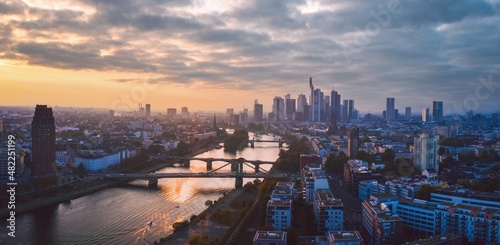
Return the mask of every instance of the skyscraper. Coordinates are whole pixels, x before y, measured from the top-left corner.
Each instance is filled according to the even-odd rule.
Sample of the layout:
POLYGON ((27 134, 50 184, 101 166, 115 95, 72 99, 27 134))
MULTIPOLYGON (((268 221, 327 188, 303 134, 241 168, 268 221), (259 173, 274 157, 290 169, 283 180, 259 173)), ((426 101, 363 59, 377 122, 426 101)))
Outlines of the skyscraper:
POLYGON ((312 108, 312 112, 311 110, 312 117, 311 121, 319 122, 323 120, 322 119, 324 115, 322 115, 322 111, 324 114, 324 101, 323 94, 320 89, 315 89, 313 92, 313 96, 311 102, 312 108))
POLYGON ((405 110, 405 119, 407 120, 411 120, 411 107, 406 107, 405 110))
POLYGON ((387 98, 386 107, 386 120, 390 121, 395 119, 395 99, 393 98, 387 98))
POLYGON ((348 132, 348 157, 352 159, 355 159, 359 150, 359 129, 355 127, 355 128, 350 129, 348 132))
POLYGON ((343 100, 342 111, 342 121, 347 122, 348 118, 348 100, 343 100))
POLYGON ((314 104, 315 99, 314 92, 314 87, 312 81, 312 77, 310 77, 309 85, 310 89, 310 93, 309 104, 310 117, 310 121, 314 121, 314 113, 316 109, 315 107, 318 106, 314 104))
POLYGON ((258 103, 257 99, 256 101, 255 99, 254 108, 254 121, 257 122, 262 122, 263 118, 263 105, 258 103))
POLYGON ((297 106, 296 110, 297 112, 301 112, 304 113, 304 108, 307 104, 307 100, 305 95, 304 94, 300 94, 299 96, 298 94, 297 102, 297 106))
POLYGON ((150 118, 151 114, 151 106, 150 104, 146 104, 145 107, 146 113, 146 117, 149 118, 150 118))
POLYGON ((442 121, 443 119, 443 102, 441 101, 433 101, 432 108, 432 121, 442 121))
POLYGON ((177 114, 177 109, 175 108, 167 108, 167 117, 171 118, 175 118, 177 114))
POLYGON ((293 113, 297 112, 296 111, 296 101, 295 99, 291 99, 290 94, 286 94, 288 95, 285 95, 285 115, 287 120, 291 120, 293 116, 293 113))
POLYGON ((52 109, 47 107, 47 105, 36 105, 35 112, 32 123, 32 165, 31 176, 41 176, 55 174, 55 124, 52 109))
POLYGON ((414 153, 414 166, 422 171, 428 169, 432 169, 438 172, 439 170, 439 136, 432 134, 425 134, 425 133, 414 139, 414 144, 415 148, 414 153))
POLYGON ((422 122, 428 122, 430 121, 429 108, 423 108, 422 111, 422 122))
POLYGON ((353 117, 354 104, 354 100, 348 100, 348 114, 347 121, 350 122, 351 122, 351 121, 353 117))
POLYGON ((276 118, 276 120, 277 122, 282 121, 284 121, 285 117, 284 108, 284 101, 282 97, 276 96, 273 100, 273 107, 272 111, 276 118))

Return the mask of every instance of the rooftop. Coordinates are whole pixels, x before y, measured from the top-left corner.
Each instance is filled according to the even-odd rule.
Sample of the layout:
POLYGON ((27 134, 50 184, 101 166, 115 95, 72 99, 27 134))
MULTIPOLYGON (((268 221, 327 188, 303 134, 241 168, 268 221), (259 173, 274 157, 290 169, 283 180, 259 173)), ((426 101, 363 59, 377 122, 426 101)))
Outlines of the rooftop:
POLYGON ((348 241, 354 241, 358 240, 361 241, 363 240, 361 236, 358 231, 354 230, 352 231, 347 231, 333 232, 329 232, 328 235, 330 238, 334 238, 330 240, 332 240, 337 242, 348 241))
POLYGON ((454 239, 461 239, 461 236, 456 234, 446 233, 444 234, 439 235, 428 237, 430 238, 421 239, 416 241, 410 242, 405 243, 404 245, 429 245, 438 244, 442 242, 447 241, 454 239))
POLYGON ((275 231, 256 231, 256 233, 254 237, 254 241, 261 241, 259 242, 267 241, 271 242, 276 241, 286 241, 287 239, 287 232, 275 231))
POLYGON ((500 195, 498 194, 487 192, 476 191, 464 188, 462 186, 456 185, 448 188, 438 189, 434 191, 431 195, 435 193, 467 198, 476 198, 476 199, 492 201, 500 202, 500 195))
POLYGON ((320 189, 318 191, 317 189, 318 202, 319 202, 321 206, 339 207, 343 207, 343 203, 342 203, 341 199, 336 199, 333 195, 330 190, 320 189))

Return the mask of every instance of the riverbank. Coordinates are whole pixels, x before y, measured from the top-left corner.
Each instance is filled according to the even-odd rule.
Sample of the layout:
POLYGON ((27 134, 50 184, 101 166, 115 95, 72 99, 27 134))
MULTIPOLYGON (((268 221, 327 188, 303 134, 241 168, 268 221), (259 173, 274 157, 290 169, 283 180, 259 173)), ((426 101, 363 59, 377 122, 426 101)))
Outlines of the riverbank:
POLYGON ((235 189, 231 191, 212 205, 200 213, 197 217, 206 217, 198 222, 192 222, 186 227, 174 232, 166 237, 158 244, 169 245, 175 245, 188 244, 188 240, 196 236, 207 237, 209 241, 217 237, 222 237, 225 233, 229 227, 210 220, 210 216, 218 209, 228 209, 231 202, 243 192, 243 188, 235 189))
MULTIPOLYGON (((102 183, 92 185, 81 190, 72 190, 71 192, 61 193, 62 191, 56 195, 52 195, 34 199, 24 202, 16 202, 16 206, 15 210, 8 209, 7 205, 0 207, 0 217, 2 218, 10 216, 10 211, 15 211, 16 215, 34 210, 40 208, 61 203, 103 190, 117 185, 128 181, 107 181, 102 183)), ((163 168, 171 166, 176 162, 172 160, 158 165, 145 170, 143 172, 152 172, 157 171, 163 168)), ((195 155, 214 149, 216 145, 211 145, 204 148, 198 150, 193 153, 195 155)))

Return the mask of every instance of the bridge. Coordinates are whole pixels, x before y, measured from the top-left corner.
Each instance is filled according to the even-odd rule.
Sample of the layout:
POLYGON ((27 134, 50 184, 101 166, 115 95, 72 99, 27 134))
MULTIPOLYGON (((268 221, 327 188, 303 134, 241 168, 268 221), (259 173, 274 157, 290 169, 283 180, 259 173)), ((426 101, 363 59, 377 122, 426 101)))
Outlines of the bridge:
POLYGON ((157 186, 158 182, 158 179, 167 178, 236 178, 236 188, 241 188, 243 184, 243 178, 273 178, 284 177, 284 174, 255 173, 239 173, 237 172, 225 173, 201 172, 199 173, 160 173, 138 174, 107 174, 104 178, 108 179, 117 180, 147 180, 150 187, 157 186))
MULTIPOLYGON (((182 160, 183 165, 187 167, 191 166, 190 165, 190 161, 193 160, 204 161, 206 164, 207 170, 212 170, 212 163, 217 161, 221 162, 232 163, 231 166, 233 172, 235 168, 234 163, 237 162, 247 163, 253 165, 252 167, 254 168, 256 173, 261 171, 260 165, 263 164, 272 164, 276 163, 271 161, 253 160, 249 160, 242 158, 235 159, 219 158, 215 158, 185 157, 169 157, 167 158, 182 160)), ((223 166, 227 166, 229 164, 227 164, 223 166)))
POLYGON ((281 147, 284 145, 282 144, 286 142, 280 138, 276 140, 265 140, 257 139, 253 138, 253 139, 248 141, 248 142, 252 148, 253 146, 254 148, 254 143, 257 142, 271 142, 278 143, 278 146, 281 147))
POLYGON ((214 158, 168 157, 172 159, 183 160, 183 165, 189 167, 190 163, 190 160, 194 160, 205 161, 207 165, 207 172, 193 173, 165 173, 135 174, 120 174, 106 175, 106 178, 123 179, 143 179, 149 181, 148 186, 156 186, 159 178, 235 178, 235 187, 240 189, 243 185, 243 178, 264 178, 281 177, 284 175, 277 175, 269 174, 267 170, 260 168, 260 164, 273 164, 276 162, 256 160, 249 160, 242 158, 234 159, 218 158, 214 158), (218 161, 227 162, 224 165, 212 171, 212 161, 218 161), (255 168, 255 173, 246 173, 242 170, 244 165, 255 168), (231 173, 217 173, 217 171, 229 165, 231 166, 231 173))

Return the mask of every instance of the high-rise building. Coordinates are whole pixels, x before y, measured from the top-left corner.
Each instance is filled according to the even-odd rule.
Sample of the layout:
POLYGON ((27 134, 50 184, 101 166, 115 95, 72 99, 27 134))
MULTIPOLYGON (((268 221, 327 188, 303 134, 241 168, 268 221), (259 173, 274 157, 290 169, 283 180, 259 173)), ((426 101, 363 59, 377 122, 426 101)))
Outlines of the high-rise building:
POLYGON ((295 99, 291 99, 290 94, 286 94, 288 95, 285 95, 285 115, 287 120, 292 120, 293 116, 293 115, 296 111, 296 101, 295 99))
POLYGON ((348 100, 343 100, 342 111, 342 121, 346 122, 348 118, 348 100))
POLYGON ((395 99, 393 98, 387 98, 386 107, 386 120, 391 121, 395 119, 395 99))
POLYGON ((330 103, 330 96, 328 95, 324 95, 324 97, 323 102, 324 102, 322 115, 324 115, 322 121, 329 122, 327 121, 331 120, 331 115, 332 113, 330 103))
POLYGON ((310 121, 319 122, 322 120, 322 119, 324 115, 322 115, 322 111, 324 114, 324 101, 323 94, 320 89, 315 89, 313 92, 313 96, 311 101, 312 109, 311 113, 312 115, 312 120, 310 121))
POLYGON ((404 241, 404 224, 402 220, 399 216, 392 213, 391 207, 385 203, 375 199, 362 202, 362 222, 364 234, 367 235, 366 239, 371 241, 373 245, 392 244, 402 244, 404 241))
POLYGON ((317 109, 316 110, 317 104, 314 103, 315 99, 314 86, 312 82, 312 77, 310 77, 309 85, 310 89, 310 93, 309 104, 310 117, 310 121, 315 121, 314 118, 314 113, 317 109))
POLYGON ((190 112, 188 111, 188 107, 182 107, 181 110, 181 115, 183 120, 186 120, 190 118, 190 112))
POLYGON ((254 109, 254 121, 257 122, 262 122, 263 118, 263 104, 259 104, 257 100, 255 100, 254 109))
POLYGON ((35 112, 32 123, 32 168, 31 172, 32 176, 41 176, 55 174, 55 162, 56 158, 55 139, 55 124, 52 109, 47 107, 47 105, 36 105, 35 112))
POLYGON ((247 108, 243 108, 245 109, 241 112, 240 113, 240 125, 245 126, 248 124, 248 110, 247 108))
POLYGON ((3 131, 3 121, 0 120, 0 133, 4 132, 3 131))
POLYGON ((351 121, 353 117, 354 104, 354 100, 348 100, 348 113, 347 122, 351 122, 351 121))
POLYGON ((407 120, 411 120, 411 107, 406 107, 405 110, 405 119, 407 120))
POLYGON ((171 118, 175 118, 177 114, 177 109, 175 108, 167 108, 167 117, 171 118))
POLYGON ((298 94, 297 102, 297 106, 296 110, 297 112, 301 112, 304 113, 304 108, 307 104, 307 100, 305 95, 304 94, 300 94, 299 96, 298 94))
POLYGON ((422 122, 430 122, 430 119, 429 108, 423 108, 422 111, 422 122))
POLYGON ((234 109, 232 108, 227 108, 226 111, 226 113, 228 116, 234 114, 234 109))
POLYGON ((348 131, 348 157, 352 159, 355 159, 359 150, 359 130, 356 126, 348 131))
POLYGON ((432 106, 432 121, 442 121, 443 119, 443 102, 441 101, 433 101, 432 106))
POLYGON ((316 197, 313 203, 313 209, 318 232, 327 236, 328 232, 338 232, 343 230, 343 225, 344 219, 343 210, 344 206, 341 200, 333 196, 332 192, 328 189, 320 189, 316 191, 316 197))
POLYGON ((414 155, 414 166, 418 169, 422 171, 426 170, 431 170, 431 169, 436 171, 436 174, 439 170, 439 154, 438 156, 439 148, 439 136, 432 134, 426 134, 424 133, 414 139, 414 148, 415 146, 414 155))
POLYGON ((331 92, 330 100, 331 100, 330 104, 331 110, 332 111, 331 114, 332 117, 335 117, 335 121, 341 120, 340 113, 341 115, 340 109, 341 111, 340 99, 340 95, 337 91, 333 90, 331 92))
POLYGON ((276 96, 273 100, 273 107, 272 112, 274 113, 277 122, 286 120, 285 119, 284 105, 284 101, 282 97, 276 96))
POLYGON ((146 104, 145 106, 146 116, 148 118, 150 118, 151 114, 151 106, 150 104, 146 104))

